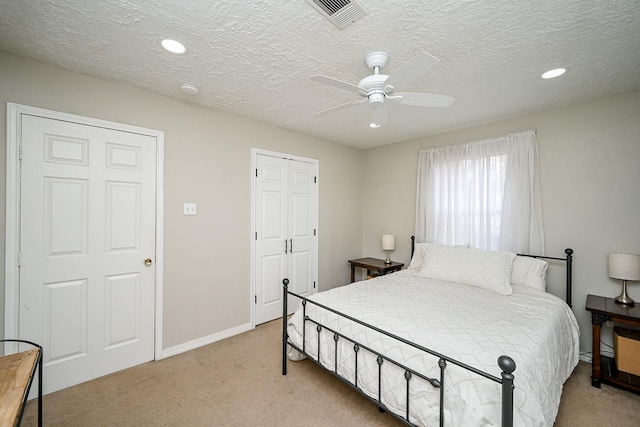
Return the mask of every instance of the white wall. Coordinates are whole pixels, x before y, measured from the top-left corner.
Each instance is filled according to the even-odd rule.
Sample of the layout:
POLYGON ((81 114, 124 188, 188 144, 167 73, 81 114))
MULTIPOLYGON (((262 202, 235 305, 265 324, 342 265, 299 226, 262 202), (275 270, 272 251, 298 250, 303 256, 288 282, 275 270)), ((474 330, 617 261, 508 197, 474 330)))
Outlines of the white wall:
MULTIPOLYGON (((539 147, 541 182, 546 248, 547 255, 563 255, 563 248, 574 248, 574 279, 573 308, 581 328, 581 351, 591 350, 591 326, 589 314, 585 311, 586 295, 590 293, 614 297, 620 293, 620 281, 608 278, 607 255, 610 251, 640 254, 640 91, 600 99, 550 111, 538 113, 368 150, 364 153, 363 254, 367 256, 383 256, 379 241, 382 234, 396 234, 396 249, 391 259, 409 263, 409 237, 414 233, 416 177, 418 152, 424 148, 464 143, 536 128, 539 147)), ((630 285, 630 295, 640 302, 640 283, 630 285)), ((552 281, 562 280, 562 272, 555 268, 550 274, 552 281)))
MULTIPOLYGON (((253 147, 318 159, 320 164, 319 197, 319 289, 324 289, 348 282, 350 271, 346 260, 361 255, 361 201, 362 151, 219 111, 203 108, 141 90, 80 75, 0 52, 0 139, 6 139, 6 103, 11 102, 161 130, 165 132, 165 240, 164 323, 163 348, 169 348, 246 324, 250 321, 251 151, 253 147), (183 202, 196 202, 198 215, 183 216, 183 202)), ((0 227, 5 227, 5 150, 0 150, 0 227)), ((4 245, 0 250, 0 277, 4 277, 4 245)), ((4 289, 0 287, 0 312, 4 312, 4 289)), ((4 315, 0 314, 0 331, 4 330, 4 315)))

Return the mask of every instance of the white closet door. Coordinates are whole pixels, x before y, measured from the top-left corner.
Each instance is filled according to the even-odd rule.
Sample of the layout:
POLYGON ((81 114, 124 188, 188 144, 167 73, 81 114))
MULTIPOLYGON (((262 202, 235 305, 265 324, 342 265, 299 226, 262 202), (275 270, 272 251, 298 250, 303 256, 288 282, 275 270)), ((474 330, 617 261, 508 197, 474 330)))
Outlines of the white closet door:
MULTIPOLYGON (((303 296, 307 296, 314 292, 315 268, 315 225, 314 220, 317 209, 317 186, 314 181, 315 175, 315 165, 299 161, 289 160, 288 223, 289 250, 287 274, 290 281, 289 290, 303 296)), ((292 301, 294 308, 298 301, 292 301)))
POLYGON ((288 160, 284 159, 258 155, 256 164, 257 174, 255 210, 256 210, 255 227, 256 232, 255 275, 256 294, 255 299, 255 312, 257 324, 274 319, 282 315, 282 297, 281 282, 286 273, 288 248, 287 221, 288 160))
MULTIPOLYGON (((259 154, 256 158, 255 215, 255 228, 256 234, 254 266, 255 270, 255 319, 257 325, 282 316, 282 303, 283 299, 282 280, 287 277, 290 281, 290 290, 301 295, 308 295, 315 292, 315 286, 317 262, 316 246, 317 222, 317 202, 316 163, 287 159, 259 154)), ((291 313, 299 301, 291 299, 288 309, 291 313)))
POLYGON ((40 343, 44 346, 44 392, 47 393, 154 359, 155 238, 156 160, 156 142, 155 137, 57 120, 25 115, 22 120, 21 229, 20 306, 19 331, 20 338, 40 343), (145 265, 144 258, 150 258, 151 263, 145 265))

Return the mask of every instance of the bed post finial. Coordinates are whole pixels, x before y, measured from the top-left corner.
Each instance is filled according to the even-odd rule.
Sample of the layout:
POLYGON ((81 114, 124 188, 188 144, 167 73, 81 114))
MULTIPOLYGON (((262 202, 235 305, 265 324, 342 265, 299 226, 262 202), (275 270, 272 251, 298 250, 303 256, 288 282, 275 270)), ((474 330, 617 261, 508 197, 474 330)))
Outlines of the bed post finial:
POLYGON ((411 237, 411 259, 412 259, 414 254, 415 248, 415 237, 413 234, 411 237))
POLYGON ((574 251, 570 248, 566 248, 565 250, 567 266, 566 264, 566 302, 569 307, 572 307, 572 256, 574 251))
POLYGON ((287 344, 288 340, 287 327, 288 303, 287 301, 288 297, 288 289, 289 281, 286 277, 282 282, 283 286, 283 315, 282 320, 283 324, 282 363, 282 375, 287 375, 287 344))
POLYGON ((516 368, 515 362, 510 356, 503 355, 498 358, 498 365, 503 372, 501 373, 502 379, 502 427, 513 427, 513 400, 514 378, 513 372, 516 368))

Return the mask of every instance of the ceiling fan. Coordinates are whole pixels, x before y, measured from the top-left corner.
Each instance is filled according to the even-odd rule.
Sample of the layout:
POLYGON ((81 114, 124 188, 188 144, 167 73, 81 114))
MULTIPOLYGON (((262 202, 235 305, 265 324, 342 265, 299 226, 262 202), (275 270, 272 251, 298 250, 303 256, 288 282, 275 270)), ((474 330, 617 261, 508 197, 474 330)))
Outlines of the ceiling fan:
POLYGON ((354 92, 364 98, 355 101, 333 107, 319 112, 314 115, 324 115, 354 106, 368 101, 372 109, 372 122, 370 126, 377 127, 386 124, 388 120, 388 112, 385 106, 385 101, 390 100, 401 104, 422 107, 447 107, 452 104, 455 98, 450 96, 429 93, 409 92, 396 92, 396 89, 405 86, 427 74, 432 68, 439 64, 440 60, 423 51, 404 64, 391 75, 381 74, 380 71, 387 63, 389 56, 386 52, 377 51, 368 54, 365 59, 365 64, 375 73, 362 79, 357 85, 323 75, 315 75, 310 78, 314 81, 352 92, 354 92))

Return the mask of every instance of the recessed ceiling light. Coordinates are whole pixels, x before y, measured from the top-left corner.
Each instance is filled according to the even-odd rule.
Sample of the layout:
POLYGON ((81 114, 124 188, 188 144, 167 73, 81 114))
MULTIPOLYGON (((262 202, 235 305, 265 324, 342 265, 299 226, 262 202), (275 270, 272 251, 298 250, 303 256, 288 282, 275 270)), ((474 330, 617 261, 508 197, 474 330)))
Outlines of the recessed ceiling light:
POLYGON ((544 79, 549 79, 557 77, 562 75, 566 72, 566 68, 556 68, 558 69, 553 69, 546 72, 540 76, 544 79))
POLYGON ((183 83, 180 87, 181 91, 186 94, 194 96, 199 94, 199 88, 195 85, 187 83, 183 83))
POLYGON ((372 128, 378 128, 382 125, 377 124, 372 122, 372 123, 369 124, 369 127, 372 128))
POLYGON ((175 40, 169 39, 164 39, 161 43, 164 48, 168 51, 173 53, 180 54, 184 53, 186 50, 185 46, 181 43, 175 40))

